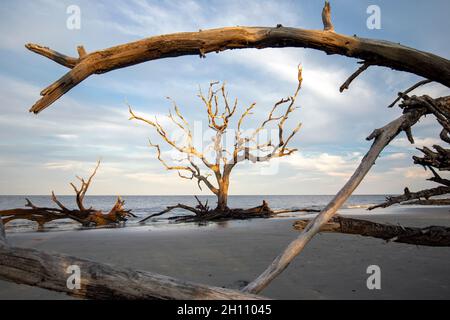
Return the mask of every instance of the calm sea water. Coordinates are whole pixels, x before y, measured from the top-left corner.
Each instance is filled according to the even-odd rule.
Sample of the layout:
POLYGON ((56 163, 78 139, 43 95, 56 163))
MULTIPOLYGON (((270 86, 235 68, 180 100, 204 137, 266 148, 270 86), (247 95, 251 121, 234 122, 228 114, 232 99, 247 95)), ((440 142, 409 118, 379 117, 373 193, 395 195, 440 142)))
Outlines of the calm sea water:
MULTIPOLYGON (((263 199, 267 201, 272 209, 281 209, 308 208, 321 209, 332 199, 333 195, 274 195, 264 196, 253 195, 249 196, 229 196, 229 206, 233 208, 247 208, 261 205, 263 199)), ((133 213, 139 217, 144 217, 150 214, 159 212, 163 210, 168 206, 180 203, 195 206, 197 203, 193 196, 123 196, 126 208, 131 209, 133 213)), ((383 202, 386 195, 352 195, 342 207, 347 209, 360 208, 365 208, 371 205, 383 202)), ((116 196, 86 196, 84 203, 86 207, 92 206, 93 208, 104 211, 109 211, 115 202, 116 196)), ((0 210, 24 207, 26 196, 0 196, 0 210)), ((51 200, 50 196, 30 196, 28 197, 36 206, 54 207, 55 205, 51 200)), ((60 220, 56 222, 47 224, 49 229, 73 228, 75 224, 70 221, 60 220)), ((75 196, 59 196, 58 198, 67 208, 76 208, 75 196)), ((26 229, 33 226, 26 221, 21 221, 17 220, 10 224, 8 229, 26 229)), ((215 196, 199 196, 199 199, 204 203, 207 199, 210 207, 214 207, 215 203, 215 196)), ((171 216, 175 215, 186 214, 186 211, 180 210, 176 210, 165 215, 159 219, 160 222, 171 216)), ((128 224, 136 223, 138 219, 131 219, 128 224)))

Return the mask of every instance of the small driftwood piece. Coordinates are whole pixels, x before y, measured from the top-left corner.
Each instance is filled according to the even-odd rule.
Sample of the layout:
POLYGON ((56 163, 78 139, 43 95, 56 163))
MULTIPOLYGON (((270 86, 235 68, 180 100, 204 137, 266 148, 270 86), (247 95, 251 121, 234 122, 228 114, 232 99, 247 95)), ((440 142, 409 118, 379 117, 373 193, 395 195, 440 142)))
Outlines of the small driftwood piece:
POLYGON ((446 194, 450 192, 450 187, 441 186, 437 187, 416 192, 410 192, 408 188, 405 188, 403 195, 397 196, 389 196, 385 202, 369 207, 368 210, 372 210, 378 208, 384 208, 407 201, 417 199, 423 198, 428 199, 433 196, 442 195, 446 194))
MULTIPOLYGON (((398 225, 384 224, 365 220, 342 217, 343 216, 336 216, 320 227, 320 232, 326 232, 350 234, 377 238, 385 240, 389 242, 394 242, 426 246, 446 247, 450 246, 450 227, 436 226, 430 226, 422 228, 412 227, 405 227, 398 225)), ((303 231, 310 222, 310 220, 298 220, 293 225, 295 230, 303 231)))

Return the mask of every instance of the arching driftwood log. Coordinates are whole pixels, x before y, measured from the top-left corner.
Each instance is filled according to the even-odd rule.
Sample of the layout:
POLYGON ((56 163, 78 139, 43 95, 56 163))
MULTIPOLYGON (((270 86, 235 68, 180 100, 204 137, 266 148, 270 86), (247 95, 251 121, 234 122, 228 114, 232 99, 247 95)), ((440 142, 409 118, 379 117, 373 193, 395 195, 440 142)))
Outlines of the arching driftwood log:
MULTIPOLYGON (((385 240, 389 242, 394 242, 426 246, 450 246, 450 228, 441 226, 430 226, 422 228, 412 227, 406 227, 398 225, 384 224, 365 220, 342 217, 343 216, 336 216, 320 227, 320 232, 326 232, 350 234, 377 238, 385 240)), ((293 225, 294 229, 303 231, 311 220, 298 220, 293 225)))
POLYGON ((123 268, 66 255, 42 252, 37 250, 8 246, 3 230, 3 224, 0 219, 0 279, 17 283, 64 293, 70 296, 86 299, 157 299, 200 300, 207 299, 246 300, 266 299, 261 296, 252 295, 229 289, 194 283, 150 272, 123 268), (73 264, 79 267, 81 272, 81 289, 68 289, 67 280, 70 275, 66 269, 73 264))
POLYGON ((79 188, 73 183, 70 184, 76 193, 76 201, 78 208, 73 210, 66 207, 58 200, 54 192, 52 190, 52 201, 58 206, 55 208, 43 207, 39 207, 35 205, 27 198, 26 208, 9 209, 0 211, 0 215, 1 219, 5 224, 11 221, 19 219, 24 219, 37 222, 39 227, 43 227, 45 223, 55 220, 62 219, 70 219, 80 223, 84 226, 99 226, 111 224, 115 224, 126 221, 128 216, 134 216, 130 211, 123 208, 125 201, 118 197, 115 204, 107 214, 92 208, 85 208, 83 201, 86 193, 95 175, 100 164, 99 160, 97 165, 90 177, 86 180, 77 176, 81 183, 79 188))
MULTIPOLYGON (((79 58, 67 56, 45 47, 34 44, 27 44, 26 48, 72 70, 41 92, 42 98, 31 107, 30 112, 38 113, 49 106, 66 93, 85 79, 94 74, 100 74, 144 62, 158 59, 188 55, 198 55, 203 58, 209 53, 232 49, 282 47, 300 47, 316 49, 331 54, 338 54, 363 60, 365 70, 370 65, 382 66, 402 71, 410 72, 431 80, 450 86, 450 61, 436 55, 404 46, 396 43, 360 38, 356 36, 348 36, 335 33, 331 20, 330 5, 326 2, 322 15, 325 30, 308 30, 279 26, 273 27, 231 27, 163 35, 152 37, 102 50, 87 53, 82 46, 78 47, 79 58)), ((356 76, 352 76, 340 90, 344 90, 356 76)), ((358 70, 358 74, 364 70, 358 70)))

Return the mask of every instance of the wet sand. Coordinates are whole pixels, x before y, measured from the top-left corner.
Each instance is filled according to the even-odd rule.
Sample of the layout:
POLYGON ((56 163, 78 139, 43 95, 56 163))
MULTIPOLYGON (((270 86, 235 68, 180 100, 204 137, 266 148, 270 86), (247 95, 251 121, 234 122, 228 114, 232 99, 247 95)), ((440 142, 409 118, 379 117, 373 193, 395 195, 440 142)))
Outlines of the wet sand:
MULTIPOLYGON (((173 225, 162 227, 146 226, 93 230, 11 233, 7 234, 10 244, 68 254, 112 264, 155 272, 187 280, 219 286, 239 288, 244 282, 254 280, 299 232, 292 229, 293 218, 283 218, 236 221, 205 226, 189 225, 173 225)), ((418 246, 384 242, 383 240, 350 235, 324 233, 316 236, 301 254, 262 294, 274 299, 450 299, 450 248, 418 246), (381 268, 381 290, 369 290, 366 285, 368 266, 374 264, 381 268)), ((363 217, 370 220, 407 226, 450 225, 450 207, 409 207, 399 206, 370 213, 362 209, 341 210, 341 214, 351 213, 351 217, 363 217)), ((0 281, 0 299, 68 299, 66 295, 36 288, 0 281)))

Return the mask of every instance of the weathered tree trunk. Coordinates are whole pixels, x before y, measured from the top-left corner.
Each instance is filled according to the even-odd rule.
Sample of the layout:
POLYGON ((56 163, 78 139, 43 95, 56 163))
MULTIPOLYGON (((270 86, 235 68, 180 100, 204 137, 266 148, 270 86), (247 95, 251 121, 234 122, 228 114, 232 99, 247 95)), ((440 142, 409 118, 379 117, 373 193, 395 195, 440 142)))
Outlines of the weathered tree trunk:
POLYGON ((149 272, 123 268, 66 255, 54 253, 48 253, 32 249, 7 246, 3 223, 0 219, 0 279, 17 283, 64 293, 70 296, 86 299, 139 299, 202 300, 206 299, 245 300, 267 299, 266 298, 229 289, 199 284, 149 272), (79 266, 81 273, 81 289, 69 289, 66 282, 71 274, 66 272, 69 266, 79 266))
MULTIPOLYGON (((330 232, 350 234, 372 237, 382 239, 390 242, 394 242, 427 246, 450 246, 450 228, 441 226, 430 226, 422 228, 412 227, 405 227, 398 225, 383 224, 365 220, 342 217, 343 216, 335 216, 320 228, 320 232, 330 232)), ((299 220, 294 223, 294 229, 303 231, 311 220, 299 220)))
POLYGON ((228 192, 230 180, 228 179, 230 178, 229 174, 225 175, 218 181, 219 185, 219 191, 217 195, 217 206, 216 210, 219 211, 225 211, 229 210, 228 205, 228 192))

